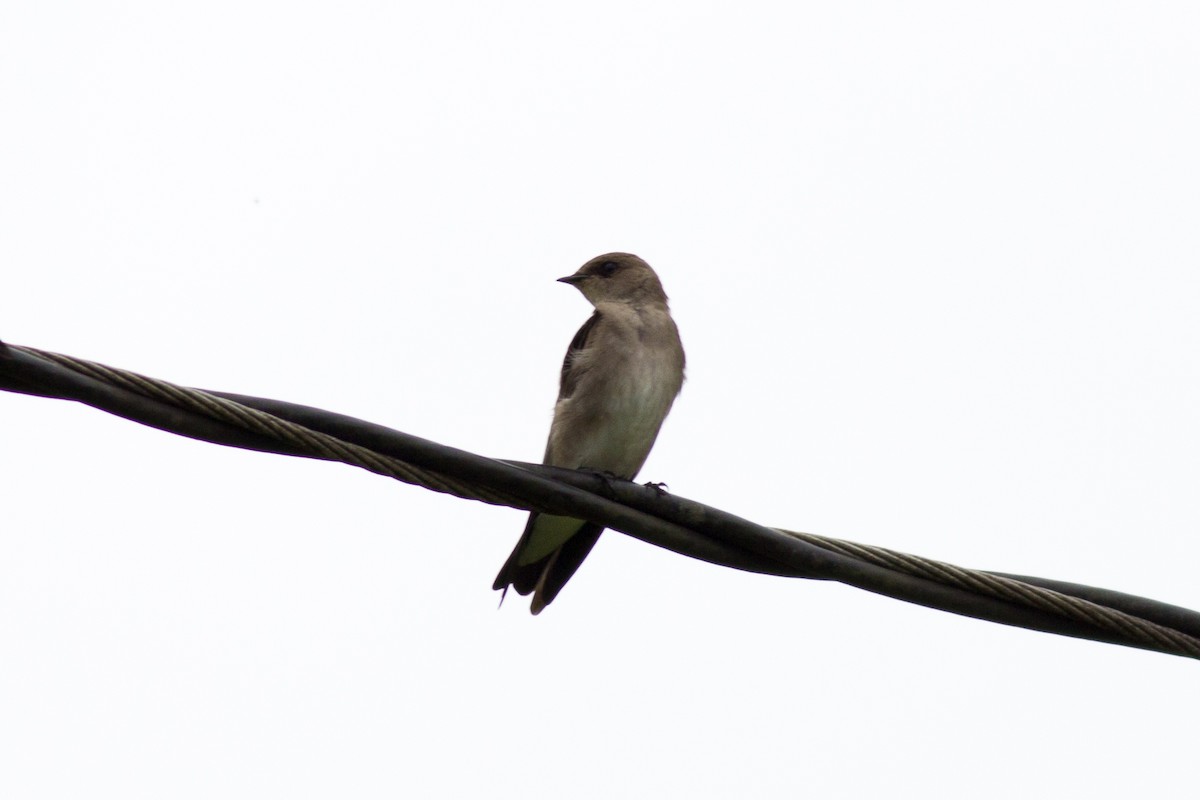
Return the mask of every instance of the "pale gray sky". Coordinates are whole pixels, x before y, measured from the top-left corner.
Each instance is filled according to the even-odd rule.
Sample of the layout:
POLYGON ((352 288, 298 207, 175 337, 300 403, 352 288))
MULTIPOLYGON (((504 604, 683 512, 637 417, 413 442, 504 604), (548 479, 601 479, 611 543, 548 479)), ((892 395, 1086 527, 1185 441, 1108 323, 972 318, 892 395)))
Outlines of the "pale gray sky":
MULTIPOLYGON (((190 385, 276 397, 348 413, 485 455, 534 460, 542 454, 562 353, 589 307, 557 278, 607 249, 638 252, 660 272, 689 354, 689 380, 641 477, 757 521, 869 542, 972 566, 1075 580, 1199 608, 1200 227, 1200 11, 1189 3, 642 3, 212 3, 190 9, 158 3, 8 3, 0 9, 0 339, 78 355, 190 385)), ((548 612, 533 619, 515 596, 498 612, 491 582, 523 526, 523 513, 441 497, 348 468, 196 444, 72 404, 0 393, 0 748, 2 797, 756 797, 973 796, 1188 796, 1199 702, 1194 661, 969 621, 833 585, 751 576, 691 561, 610 533, 548 612)))

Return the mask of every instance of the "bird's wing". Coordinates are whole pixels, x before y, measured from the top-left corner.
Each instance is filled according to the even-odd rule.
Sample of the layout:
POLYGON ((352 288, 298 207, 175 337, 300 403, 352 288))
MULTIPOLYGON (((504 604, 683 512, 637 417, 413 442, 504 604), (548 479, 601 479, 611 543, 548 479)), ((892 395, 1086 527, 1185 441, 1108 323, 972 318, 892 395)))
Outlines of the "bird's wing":
POLYGON ((598 309, 581 327, 574 336, 566 352, 561 370, 559 400, 572 396, 579 380, 580 371, 574 368, 575 361, 578 354, 586 348, 590 336, 602 316, 598 309))
MULTIPOLYGON (((539 613, 557 594, 578 568, 598 539, 604 527, 578 519, 535 513, 530 514, 525 530, 509 558, 498 574, 493 588, 498 590, 513 586, 521 596, 534 592, 533 613, 539 613)), ((574 395, 586 367, 576 363, 578 355, 588 346, 589 340, 601 318, 600 312, 596 311, 575 334, 564 357, 560 378, 559 402, 574 395)), ((543 462, 550 463, 550 441, 543 462)))

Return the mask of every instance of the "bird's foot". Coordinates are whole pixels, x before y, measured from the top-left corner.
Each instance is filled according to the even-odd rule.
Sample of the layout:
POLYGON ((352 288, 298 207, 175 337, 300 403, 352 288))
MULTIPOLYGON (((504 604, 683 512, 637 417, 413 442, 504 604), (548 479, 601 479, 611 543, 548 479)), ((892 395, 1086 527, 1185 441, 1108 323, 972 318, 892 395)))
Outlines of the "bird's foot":
POLYGON ((668 485, 664 482, 648 482, 643 485, 655 491, 658 496, 664 496, 668 494, 668 485))
POLYGON ((610 471, 604 470, 587 470, 601 481, 603 489, 603 493, 607 495, 609 499, 615 499, 615 490, 613 486, 614 481, 627 480, 610 471))

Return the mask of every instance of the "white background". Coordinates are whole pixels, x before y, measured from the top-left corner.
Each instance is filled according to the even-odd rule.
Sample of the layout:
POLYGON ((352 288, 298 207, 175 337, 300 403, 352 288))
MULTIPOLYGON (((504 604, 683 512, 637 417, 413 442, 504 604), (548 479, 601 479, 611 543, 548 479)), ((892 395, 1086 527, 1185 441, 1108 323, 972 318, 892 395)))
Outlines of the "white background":
MULTIPOLYGON (((1200 14, 1193 3, 591 3, 5 3, 0 17, 0 339, 106 362, 185 384, 276 397, 336 410, 490 456, 540 458, 564 348, 590 308, 556 279, 608 249, 640 253, 662 276, 689 354, 689 380, 640 478, 764 523, 856 539, 972 566, 1087 582, 1199 609, 1200 347, 1200 14)), ((450 499, 341 466, 232 450, 174 437, 74 404, 0 393, 0 795, 7 798, 150 797, 830 797, 1193 796, 1200 672, 1186 659, 990 625, 831 585, 736 574, 608 533, 557 602, 537 619, 515 595, 498 612, 491 582, 523 526, 523 513, 450 499)))

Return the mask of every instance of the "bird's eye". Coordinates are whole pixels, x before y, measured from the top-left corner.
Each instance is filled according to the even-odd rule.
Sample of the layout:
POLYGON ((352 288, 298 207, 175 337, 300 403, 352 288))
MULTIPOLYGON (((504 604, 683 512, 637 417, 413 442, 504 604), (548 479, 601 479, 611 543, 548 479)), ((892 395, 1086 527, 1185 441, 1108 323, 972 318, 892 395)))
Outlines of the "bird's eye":
POLYGON ((618 264, 613 261, 606 261, 600 265, 599 270, 604 277, 610 276, 616 272, 618 268, 618 264))

